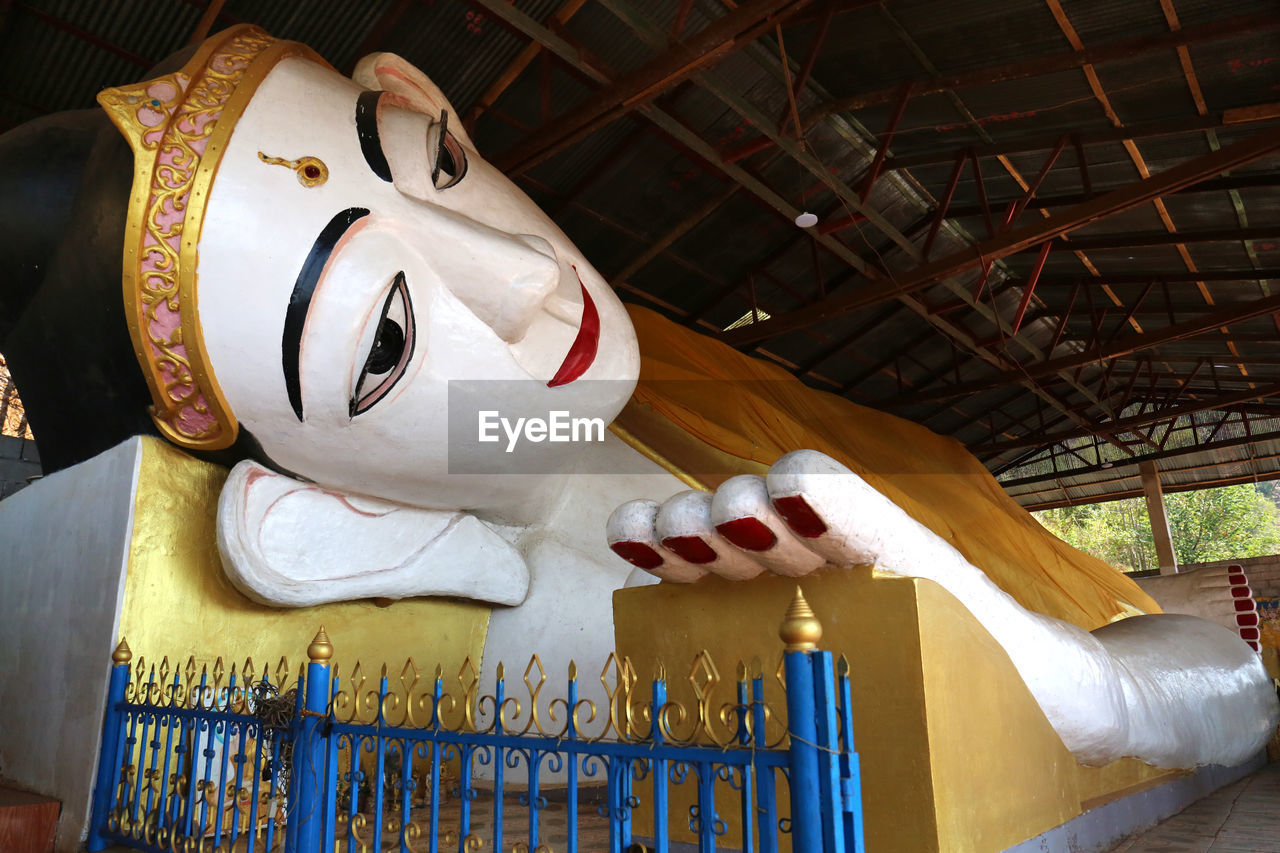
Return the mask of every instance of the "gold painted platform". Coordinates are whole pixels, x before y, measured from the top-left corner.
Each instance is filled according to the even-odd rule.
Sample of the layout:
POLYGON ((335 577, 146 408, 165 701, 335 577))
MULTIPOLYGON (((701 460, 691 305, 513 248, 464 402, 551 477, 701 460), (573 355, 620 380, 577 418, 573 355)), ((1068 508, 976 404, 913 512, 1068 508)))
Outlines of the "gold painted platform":
MULTIPOLYGON (((869 567, 847 571, 828 569, 799 581, 825 632, 819 647, 848 657, 852 682, 855 741, 861 760, 867 849, 911 853, 1000 851, 1061 824, 1090 808, 1171 775, 1134 761, 1121 761, 1104 768, 1082 768, 1070 755, 1030 695, 1004 650, 951 595, 930 581, 873 576, 869 567)), ((691 585, 666 584, 620 590, 613 595, 618 653, 630 656, 637 672, 651 672, 659 660, 674 672, 701 649, 707 649, 723 668, 759 655, 765 673, 772 673, 783 650, 776 630, 798 581, 772 576, 739 583, 709 577, 691 585)), ((673 679, 672 699, 680 697, 673 679)))

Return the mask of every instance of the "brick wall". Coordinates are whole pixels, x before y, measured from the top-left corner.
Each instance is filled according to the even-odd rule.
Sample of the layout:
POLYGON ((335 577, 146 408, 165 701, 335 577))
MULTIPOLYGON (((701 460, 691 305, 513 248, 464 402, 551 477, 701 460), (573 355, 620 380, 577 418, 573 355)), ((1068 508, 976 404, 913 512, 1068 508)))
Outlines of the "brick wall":
POLYGON ((1179 565, 1179 571, 1189 571, 1201 567, 1239 565, 1243 568, 1255 597, 1275 598, 1280 596, 1280 554, 1250 558, 1227 560, 1197 564, 1179 565))
POLYGON ((0 500, 23 488, 28 484, 29 478, 41 475, 42 471, 41 465, 34 440, 0 435, 0 500))

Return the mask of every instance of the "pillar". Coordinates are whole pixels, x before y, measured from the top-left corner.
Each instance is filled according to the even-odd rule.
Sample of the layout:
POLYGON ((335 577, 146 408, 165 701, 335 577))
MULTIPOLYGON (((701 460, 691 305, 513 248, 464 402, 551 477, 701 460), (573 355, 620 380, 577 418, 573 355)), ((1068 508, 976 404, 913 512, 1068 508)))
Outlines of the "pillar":
POLYGON ((1146 461, 1139 464, 1142 483, 1156 550, 1160 573, 1164 575, 1177 573, 1178 569, 1168 522, 1158 470, 1154 462, 1146 461))

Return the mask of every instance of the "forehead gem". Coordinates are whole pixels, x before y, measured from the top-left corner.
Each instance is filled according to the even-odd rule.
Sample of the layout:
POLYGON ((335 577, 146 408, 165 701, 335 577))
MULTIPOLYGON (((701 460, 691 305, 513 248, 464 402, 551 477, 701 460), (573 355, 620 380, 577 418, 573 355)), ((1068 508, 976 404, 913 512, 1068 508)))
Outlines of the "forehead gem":
POLYGON ((270 156, 262 152, 258 152, 259 159, 266 164, 284 166, 293 170, 297 176, 299 183, 306 187, 312 187, 320 185, 326 182, 329 174, 327 167, 320 159, 312 156, 306 156, 293 160, 270 156))

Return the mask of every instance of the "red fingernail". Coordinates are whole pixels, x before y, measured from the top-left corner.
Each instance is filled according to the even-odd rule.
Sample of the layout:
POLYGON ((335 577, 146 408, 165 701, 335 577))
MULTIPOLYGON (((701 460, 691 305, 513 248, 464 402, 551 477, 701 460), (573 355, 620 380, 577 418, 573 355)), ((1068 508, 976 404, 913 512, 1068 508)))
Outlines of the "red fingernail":
POLYGON ((716 552, 701 538, 694 536, 679 536, 662 539, 662 545, 670 550, 688 562, 696 564, 705 564, 714 561, 717 557, 716 552))
POLYGON ((778 498, 772 501, 774 507, 792 529, 798 534, 806 538, 817 538, 827 531, 827 526, 801 495, 778 498))
POLYGON ((1247 598, 1251 596, 1251 589, 1247 586, 1235 586, 1231 588, 1231 593, 1232 597, 1238 599, 1247 598))
POLYGON ((1231 585, 1247 585, 1247 577, 1242 573, 1233 573, 1228 575, 1228 580, 1231 585))
POLYGON ((1258 628, 1245 627, 1239 629, 1240 634, 1243 639, 1247 641, 1256 641, 1260 639, 1260 633, 1258 628))
POLYGON ((1256 607, 1254 601, 1248 597, 1243 599, 1235 599, 1234 603, 1236 612, 1248 612, 1255 611, 1256 607))
POLYGON ((1249 627, 1259 625, 1259 615, 1255 612, 1241 613, 1236 615, 1237 624, 1242 627, 1249 627))
POLYGON ((655 550, 643 543, 631 541, 620 541, 610 544, 610 549, 616 554, 633 565, 647 570, 651 570, 662 565, 663 559, 655 550))
POLYGON ((1258 642, 1254 641, 1247 641, 1247 643, 1255 652, 1260 651, 1260 646, 1258 642))
POLYGON ((742 518, 731 520, 716 526, 717 531, 730 542, 738 547, 753 551, 764 551, 774 546, 778 539, 769 528, 756 518, 748 516, 742 518))

